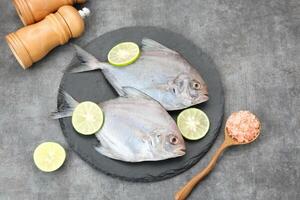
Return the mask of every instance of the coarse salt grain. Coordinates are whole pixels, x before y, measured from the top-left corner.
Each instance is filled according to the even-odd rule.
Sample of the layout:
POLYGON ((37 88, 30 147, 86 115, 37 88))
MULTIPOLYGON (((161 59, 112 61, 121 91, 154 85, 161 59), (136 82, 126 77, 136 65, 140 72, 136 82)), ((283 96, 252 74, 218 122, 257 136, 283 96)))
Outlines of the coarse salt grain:
POLYGON ((250 112, 248 111, 240 111, 231 114, 226 123, 226 128, 228 135, 240 143, 250 142, 256 138, 259 133, 260 129, 260 123, 256 116, 250 112))

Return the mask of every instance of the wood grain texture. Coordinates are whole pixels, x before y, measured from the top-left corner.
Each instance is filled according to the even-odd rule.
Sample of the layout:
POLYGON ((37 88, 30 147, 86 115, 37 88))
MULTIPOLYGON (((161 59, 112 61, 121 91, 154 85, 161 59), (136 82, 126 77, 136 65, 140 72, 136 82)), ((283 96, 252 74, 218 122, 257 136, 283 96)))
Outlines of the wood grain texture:
POLYGON ((18 14, 21 20, 25 26, 33 24, 40 21, 46 17, 48 15, 55 12, 61 7, 65 5, 72 5, 76 3, 84 3, 87 1, 83 0, 33 0, 12 0, 12 4, 13 3, 18 14))
POLYGON ((57 46, 62 45, 66 43, 72 38, 79 37, 83 33, 84 29, 84 22, 78 12, 74 7, 70 6, 61 6, 55 14, 49 14, 46 18, 39 22, 25 27, 21 28, 15 32, 11 33, 6 36, 6 40, 11 50, 22 67, 26 69, 32 66, 32 64, 40 60, 48 54, 51 50, 57 46))

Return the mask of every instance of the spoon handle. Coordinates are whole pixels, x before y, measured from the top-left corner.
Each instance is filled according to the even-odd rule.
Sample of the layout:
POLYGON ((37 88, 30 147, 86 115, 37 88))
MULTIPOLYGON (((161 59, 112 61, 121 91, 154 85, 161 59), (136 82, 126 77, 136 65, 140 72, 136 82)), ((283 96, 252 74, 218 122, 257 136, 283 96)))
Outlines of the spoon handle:
POLYGON ((185 200, 189 195, 193 189, 204 177, 208 175, 215 166, 219 157, 222 153, 230 144, 225 141, 223 143, 216 152, 209 163, 208 166, 201 171, 196 175, 187 183, 177 192, 175 196, 175 200, 185 200))

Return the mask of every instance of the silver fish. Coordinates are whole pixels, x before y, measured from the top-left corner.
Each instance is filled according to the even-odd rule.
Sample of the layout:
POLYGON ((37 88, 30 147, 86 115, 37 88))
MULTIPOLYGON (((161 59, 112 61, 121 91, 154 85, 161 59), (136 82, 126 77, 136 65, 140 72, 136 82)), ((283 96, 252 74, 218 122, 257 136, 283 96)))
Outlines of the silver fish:
POLYGON ((161 103, 166 110, 177 110, 182 109, 204 102, 208 100, 208 93, 206 84, 196 69, 195 69, 178 53, 170 49, 151 39, 144 38, 142 41, 142 50, 139 59, 134 63, 126 67, 115 67, 105 62, 102 62, 98 60, 93 56, 78 46, 74 45, 77 53, 77 56, 82 64, 70 70, 70 72, 74 73, 101 69, 106 78, 118 93, 119 95, 123 95, 122 87, 132 87, 141 91, 161 103))
MULTIPOLYGON (((175 122, 171 117, 159 103, 146 95, 133 88, 123 88, 125 95, 99 104, 104 113, 105 121, 102 127, 96 135, 100 145, 94 148, 103 155, 113 159, 129 162, 156 161, 182 156, 185 154, 185 144, 180 132, 175 122)), ((71 96, 64 92, 61 92, 67 104, 66 109, 53 113, 53 118, 57 119, 71 116, 74 109, 78 103, 71 96)))

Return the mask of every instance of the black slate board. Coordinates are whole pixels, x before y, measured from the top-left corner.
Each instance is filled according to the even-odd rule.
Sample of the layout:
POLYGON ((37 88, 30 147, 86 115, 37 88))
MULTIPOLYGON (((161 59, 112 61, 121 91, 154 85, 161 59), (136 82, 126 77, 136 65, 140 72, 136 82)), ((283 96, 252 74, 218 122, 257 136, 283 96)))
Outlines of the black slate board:
MULTIPOLYGON (((163 180, 174 176, 187 170, 200 160, 210 148, 219 133, 219 129, 222 123, 224 106, 224 98, 222 84, 214 63, 208 55, 203 52, 190 41, 180 35, 164 29, 155 27, 127 27, 104 34, 91 42, 84 48, 102 61, 106 60, 106 56, 109 50, 115 45, 120 42, 127 41, 132 41, 140 44, 142 38, 147 37, 153 39, 178 52, 182 55, 196 68, 200 71, 202 76, 208 85, 210 99, 208 102, 195 106, 205 111, 209 117, 211 125, 209 132, 206 137, 199 141, 190 142, 186 141, 187 151, 185 156, 178 158, 155 162, 129 163, 118 161, 105 157, 94 150, 94 147, 98 142, 94 136, 82 136, 76 133, 71 124, 71 118, 60 119, 60 124, 64 135, 71 148, 84 160, 97 169, 109 175, 130 181, 135 181, 146 182, 163 180)), ((74 74, 64 74, 60 87, 71 95, 80 102, 87 100, 96 102, 100 102, 117 97, 116 93, 106 80, 100 71, 89 72, 74 74)), ((58 95, 58 107, 64 106, 64 100, 58 95)), ((179 111, 169 112, 175 120, 179 111)), ((74 58, 71 65, 78 65, 78 61, 74 58)))

